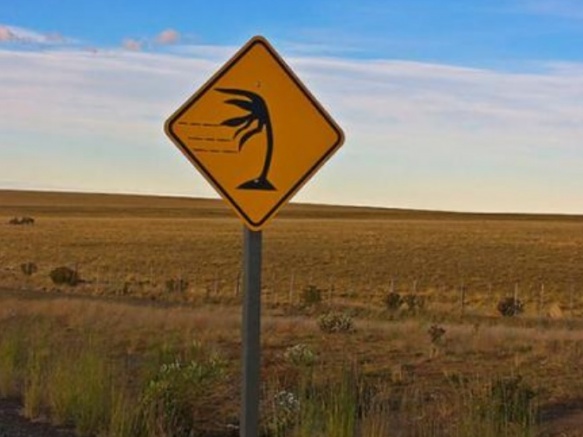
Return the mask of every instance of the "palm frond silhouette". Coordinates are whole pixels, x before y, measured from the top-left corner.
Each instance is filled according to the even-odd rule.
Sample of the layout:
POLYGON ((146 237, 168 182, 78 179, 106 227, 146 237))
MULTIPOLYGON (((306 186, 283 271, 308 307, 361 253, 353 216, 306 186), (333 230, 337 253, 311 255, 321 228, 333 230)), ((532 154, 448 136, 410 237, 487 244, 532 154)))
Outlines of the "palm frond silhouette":
POLYGON ((272 161, 274 141, 273 130, 266 102, 259 94, 248 90, 228 88, 217 88, 216 91, 234 96, 244 97, 246 99, 236 98, 229 99, 224 102, 235 106, 247 112, 245 115, 231 118, 223 121, 220 125, 237 128, 233 136, 234 139, 239 138, 239 152, 249 139, 265 130, 266 138, 266 151, 264 163, 261 172, 258 177, 245 182, 237 187, 241 189, 264 190, 274 190, 276 189, 271 182, 267 178, 272 161))

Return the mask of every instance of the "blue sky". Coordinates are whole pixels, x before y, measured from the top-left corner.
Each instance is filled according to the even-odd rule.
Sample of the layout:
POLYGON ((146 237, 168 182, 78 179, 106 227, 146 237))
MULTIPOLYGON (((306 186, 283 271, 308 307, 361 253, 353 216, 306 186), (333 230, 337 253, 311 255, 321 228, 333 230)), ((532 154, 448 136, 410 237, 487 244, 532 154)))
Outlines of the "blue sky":
POLYGON ((212 190, 161 132, 164 120, 240 47, 253 35, 264 34, 345 130, 346 145, 296 197, 298 201, 471 211, 559 212, 583 213, 583 0, 399 1, 259 1, 237 2, 158 1, 0 0, 0 188, 25 188, 107 192, 130 192, 215 197, 212 190))

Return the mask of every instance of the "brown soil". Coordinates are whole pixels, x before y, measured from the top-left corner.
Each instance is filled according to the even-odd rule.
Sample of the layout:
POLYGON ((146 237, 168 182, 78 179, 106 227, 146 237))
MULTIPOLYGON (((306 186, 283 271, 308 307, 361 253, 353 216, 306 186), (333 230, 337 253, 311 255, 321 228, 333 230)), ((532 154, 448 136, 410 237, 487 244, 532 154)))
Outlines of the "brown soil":
POLYGON ((39 421, 31 421, 23 417, 20 413, 22 406, 18 401, 12 400, 0 399, 0 437, 72 437, 76 435, 71 429, 60 427, 55 427, 45 422, 39 421))
POLYGON ((542 423, 539 437, 583 437, 583 400, 580 400, 567 403, 560 403, 545 409, 542 414, 542 423))

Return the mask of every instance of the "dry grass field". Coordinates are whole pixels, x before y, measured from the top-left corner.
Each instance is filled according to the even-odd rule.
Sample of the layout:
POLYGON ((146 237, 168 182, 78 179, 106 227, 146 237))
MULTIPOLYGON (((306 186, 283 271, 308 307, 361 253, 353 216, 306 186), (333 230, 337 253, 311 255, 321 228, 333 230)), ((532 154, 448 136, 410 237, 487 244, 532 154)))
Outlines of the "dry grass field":
MULTIPOLYGON (((563 421, 572 434, 581 427, 566 420, 583 400, 583 231, 583 216, 490 215, 290 204, 264 231, 263 422, 266 435, 458 436, 555 435, 563 421), (347 316, 354 328, 331 334, 322 328, 322 316, 331 312, 347 316), (496 307, 503 297, 516 297, 525 305, 523 314, 502 318, 496 307), (414 296, 422 303, 390 309, 385 302, 391 292, 403 297, 414 296), (281 392, 297 397, 290 405, 282 405, 281 392)), ((0 332, 0 395, 21 397, 28 417, 46 414, 56 423, 70 423, 81 434, 122 435, 190 435, 178 424, 185 414, 167 400, 165 390, 184 386, 184 372, 195 372, 197 401, 184 394, 184 404, 198 415, 194 435, 231 435, 237 424, 240 306, 241 224, 220 201, 153 197, 0 191, 0 332), (109 381, 107 388, 88 378, 95 395, 83 410, 68 410, 71 401, 54 388, 86 384, 66 377, 67 361, 86 364, 96 379, 109 381), (63 265, 77 271, 82 281, 74 286, 53 283, 50 272, 63 265), (34 217, 35 225, 9 225, 12 217, 34 217), (21 267, 32 262, 37 269, 26 274, 21 267), (149 425, 136 434, 136 422, 149 425), (165 414, 173 418, 170 424, 159 418, 165 414)))
MULTIPOLYGON (((524 300, 538 302, 544 284, 543 299, 555 299, 576 313, 583 309, 579 302, 580 290, 583 286, 583 217, 565 216, 481 215, 303 205, 291 205, 264 230, 264 283, 267 298, 280 302, 298 298, 297 292, 310 284, 328 290, 327 297, 377 304, 389 290, 432 294, 439 300, 457 300, 461 284, 465 286, 469 311, 473 305, 489 304, 501 295, 512 295, 516 289, 524 300)), ((48 276, 50 270, 62 265, 77 269, 86 283, 78 287, 79 291, 98 294, 164 295, 166 280, 183 278, 189 282, 189 294, 234 295, 241 263, 241 225, 220 201, 127 196, 5 192, 0 192, 0 284, 50 289, 52 284, 48 276), (13 216, 32 216, 37 220, 34 226, 5 226, 13 216), (33 261, 40 271, 30 278, 23 278, 19 265, 33 261)))

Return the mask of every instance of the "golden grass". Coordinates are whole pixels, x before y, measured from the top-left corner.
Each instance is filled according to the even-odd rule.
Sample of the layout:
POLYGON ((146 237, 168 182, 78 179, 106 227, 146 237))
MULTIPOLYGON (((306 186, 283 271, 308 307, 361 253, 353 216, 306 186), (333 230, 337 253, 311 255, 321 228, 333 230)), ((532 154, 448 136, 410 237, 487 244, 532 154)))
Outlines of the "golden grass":
MULTIPOLYGON (((338 371, 347 360, 356 360, 366 377, 387 379, 397 386, 412 386, 421 390, 442 392, 452 374, 480 378, 501 374, 518 373, 541 392, 542 402, 550 403, 578 397, 583 389, 583 339, 577 317, 583 314, 583 217, 458 214, 291 204, 264 232, 263 317, 264 372, 267 380, 290 385, 294 375, 282 358, 287 347, 304 342, 316 351, 321 377, 338 371), (348 311, 356 316, 356 332, 345 335, 326 335, 320 332, 315 317, 329 308, 348 311), (428 300, 425 311, 418 315, 387 312, 382 300, 389 291, 421 294, 428 300), (501 320, 495 309, 499 298, 516 294, 526 302, 526 315, 515 320, 501 320), (301 291, 310 284, 322 289, 324 303, 313 307, 301 308, 301 291), (433 345, 426 331, 432 323, 439 323, 447 330, 443 344, 433 345), (562 307, 565 320, 550 321, 542 317, 554 301, 562 307), (465 285, 465 317, 461 319, 460 286, 465 285)), ((11 291, 0 291, 0 325, 41 316, 62 322, 65 339, 70 331, 96 330, 110 340, 117 354, 139 355, 171 339, 185 345, 196 339, 214 346, 237 368, 240 348, 240 307, 241 225, 219 201, 128 196, 11 192, 0 191, 0 287, 11 291), (53 268, 64 265, 77 268, 85 282, 75 288, 53 285, 48 275, 53 268), (12 216, 33 215, 38 222, 33 226, 13 226, 6 224, 12 216), (181 278, 189 282, 185 292, 169 293, 165 281, 181 278), (21 263, 35 262, 40 270, 29 278, 20 271, 21 263), (17 289, 37 290, 37 294, 13 291, 17 289), (82 294, 82 299, 62 293, 82 294)), ((7 391, 14 390, 7 380, 3 382, 7 391)), ((373 421, 371 428, 385 425, 373 421)))
MULTIPOLYGON (((432 344, 427 333, 429 322, 418 318, 396 321, 356 319, 356 332, 346 335, 325 335, 320 332, 313 318, 304 316, 274 316, 266 314, 263 321, 264 380, 291 384, 289 363, 284 360, 284 353, 289 346, 301 343, 309 345, 317 354, 317 374, 324 379, 340 372, 346 362, 357 361, 364 376, 388 381, 399 386, 439 392, 447 388, 447 379, 457 375, 480 379, 495 375, 521 374, 534 387, 542 393, 540 400, 549 403, 577 397, 583 388, 583 368, 578 364, 583 357, 583 333, 562 327, 528 328, 484 324, 478 328, 469 324, 443 324, 447 334, 438 354, 431 355, 432 344)), ((4 296, 0 296, 0 326, 9 326, 19 320, 34 320, 39 317, 59 326, 58 344, 74 343, 82 339, 80 333, 87 333, 113 355, 142 356, 158 349, 169 342, 186 347, 195 339, 209 345, 228 359, 236 375, 240 350, 240 308, 211 305, 193 308, 181 306, 158 306, 57 296, 34 299, 4 296)), ((236 409, 237 399, 233 397, 230 409, 236 409)))
MULTIPOLYGON (((266 299, 280 303, 298 300, 300 291, 309 284, 326 289, 325 298, 380 304, 384 295, 391 287, 400 292, 421 292, 435 295, 445 302, 458 302, 460 285, 465 284, 468 308, 483 306, 503 295, 512 295, 517 287, 520 298, 534 303, 526 308, 531 311, 540 297, 541 283, 545 286, 544 302, 558 299, 565 308, 572 303, 578 314, 583 308, 578 298, 583 284, 583 216, 527 216, 458 214, 302 205, 292 205, 264 231, 264 270, 263 285, 266 299)), ((241 225, 219 201, 129 196, 0 192, 0 224, 19 214, 37 217, 37 224, 31 227, 0 225, 0 284, 51 289, 50 270, 61 265, 77 267, 88 283, 78 288, 89 293, 102 294, 164 295, 166 280, 184 277, 189 283, 190 300, 202 295, 235 296, 241 264, 241 225), (35 262, 40 271, 28 280, 20 271, 20 263, 35 262)))

